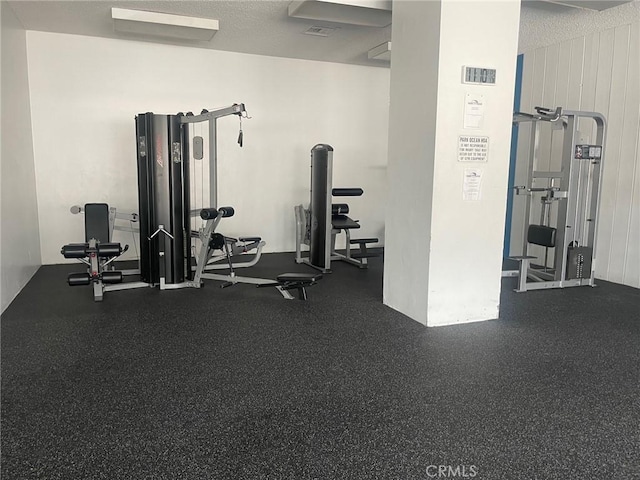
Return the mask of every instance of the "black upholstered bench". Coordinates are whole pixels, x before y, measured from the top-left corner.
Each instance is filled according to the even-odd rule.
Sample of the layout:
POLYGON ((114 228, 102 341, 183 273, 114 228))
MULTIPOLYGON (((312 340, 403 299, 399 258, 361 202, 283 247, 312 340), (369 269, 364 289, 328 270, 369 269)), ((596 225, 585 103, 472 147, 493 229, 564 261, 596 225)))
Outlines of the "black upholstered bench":
POLYGON ((307 299, 306 289, 305 287, 314 285, 318 280, 322 279, 323 275, 319 273, 283 273, 276 277, 278 284, 282 290, 290 290, 297 289, 299 299, 303 300, 307 299))

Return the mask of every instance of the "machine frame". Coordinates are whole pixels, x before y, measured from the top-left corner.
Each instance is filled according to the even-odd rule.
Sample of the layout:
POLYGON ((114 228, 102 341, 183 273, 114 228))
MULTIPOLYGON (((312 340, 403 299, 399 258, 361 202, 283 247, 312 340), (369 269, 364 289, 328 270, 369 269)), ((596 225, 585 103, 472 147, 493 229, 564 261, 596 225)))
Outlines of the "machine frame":
POLYGON ((560 107, 553 110, 536 107, 536 114, 518 113, 514 114, 514 123, 530 125, 531 135, 528 151, 526 184, 514 187, 514 194, 525 199, 522 254, 508 257, 519 262, 519 271, 507 272, 505 276, 515 275, 519 276, 517 292, 542 289, 582 286, 595 286, 596 244, 597 219, 601 188, 601 171, 605 148, 606 120, 603 115, 595 112, 564 110, 560 107), (540 125, 550 123, 563 131, 560 169, 556 171, 538 170, 537 162, 540 148, 540 125), (595 140, 588 145, 579 142, 579 122, 591 120, 595 123, 595 140), (529 254, 532 244, 545 247, 545 258, 542 267, 534 268, 531 262, 538 257, 529 254), (535 223, 532 217, 534 213, 533 203, 537 198, 541 203, 539 223, 535 223), (556 220, 552 221, 552 209, 555 205, 556 220), (537 181, 546 181, 546 186, 535 185, 537 181), (550 249, 553 249, 550 266, 548 259, 550 249), (549 239, 540 238, 548 233, 549 239))

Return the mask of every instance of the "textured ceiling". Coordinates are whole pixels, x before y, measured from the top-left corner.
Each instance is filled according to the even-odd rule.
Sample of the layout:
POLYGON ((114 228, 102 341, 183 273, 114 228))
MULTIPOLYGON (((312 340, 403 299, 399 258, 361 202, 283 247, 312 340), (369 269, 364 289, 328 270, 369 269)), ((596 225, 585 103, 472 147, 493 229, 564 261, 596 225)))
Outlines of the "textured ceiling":
MULTIPOLYGON (((69 1, 47 0, 29 1, 9 0, 10 5, 25 28, 31 30, 166 43, 245 53, 363 65, 388 67, 389 61, 368 59, 367 51, 391 39, 391 27, 368 27, 288 17, 289 1, 269 0, 209 0, 193 1, 137 0, 73 0, 69 1), (110 12, 112 7, 126 8, 217 19, 221 28, 210 42, 194 42, 137 36, 114 31, 110 12), (313 26, 334 27, 329 37, 307 35, 302 33, 313 26)), ((523 0, 520 31, 520 53, 582 34, 586 30, 599 30, 604 25, 623 23, 627 19, 637 19, 640 8, 640 0, 600 12, 573 8, 537 0, 523 0)), ((582 0, 583 2, 596 1, 601 6, 621 4, 619 0, 582 0)))
POLYGON ((246 53, 364 65, 388 66, 388 62, 367 59, 367 51, 391 39, 391 27, 367 27, 293 18, 289 17, 287 11, 290 1, 265 0, 261 1, 165 1, 149 0, 141 1, 10 1, 11 6, 26 29, 32 30, 124 39, 134 39, 246 53), (220 24, 220 29, 210 42, 195 42, 154 39, 114 32, 110 10, 113 6, 118 7, 217 19, 220 24), (337 27, 328 38, 303 34, 310 26, 322 26, 337 27))
POLYGON ((542 2, 535 2, 523 1, 520 21, 519 52, 523 53, 539 48, 555 44, 585 35, 585 34, 599 32, 622 25, 640 21, 640 0, 636 0, 622 4, 615 2, 605 3, 607 0, 599 0, 595 2, 600 6, 611 5, 612 7, 602 11, 588 10, 576 8, 564 8, 558 5, 546 4, 542 2))

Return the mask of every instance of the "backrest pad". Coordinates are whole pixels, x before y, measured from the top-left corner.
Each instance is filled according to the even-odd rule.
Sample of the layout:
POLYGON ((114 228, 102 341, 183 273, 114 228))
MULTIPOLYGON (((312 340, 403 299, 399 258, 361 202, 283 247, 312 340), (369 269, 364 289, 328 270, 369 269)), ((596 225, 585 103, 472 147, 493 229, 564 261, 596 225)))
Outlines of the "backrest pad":
POLYGON ((101 243, 106 243, 110 242, 109 213, 109 206, 105 203, 89 203, 84 205, 85 223, 85 241, 89 242, 92 238, 101 243))

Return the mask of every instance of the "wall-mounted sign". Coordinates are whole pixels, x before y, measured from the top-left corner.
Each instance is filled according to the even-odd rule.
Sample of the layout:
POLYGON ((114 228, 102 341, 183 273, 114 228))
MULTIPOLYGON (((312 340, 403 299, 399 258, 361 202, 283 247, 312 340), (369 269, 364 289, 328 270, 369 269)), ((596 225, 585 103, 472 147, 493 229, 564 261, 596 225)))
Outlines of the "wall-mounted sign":
POLYGON ((488 158, 489 142, 489 136, 464 135, 459 136, 458 155, 458 161, 463 162, 487 162, 488 158))
POLYGON ((481 129, 484 121, 485 101, 484 96, 482 95, 467 93, 465 97, 465 101, 463 125, 463 129, 481 129))
POLYGON ((483 174, 482 169, 476 168, 464 168, 463 193, 463 201, 477 201, 481 199, 482 174, 483 174))

